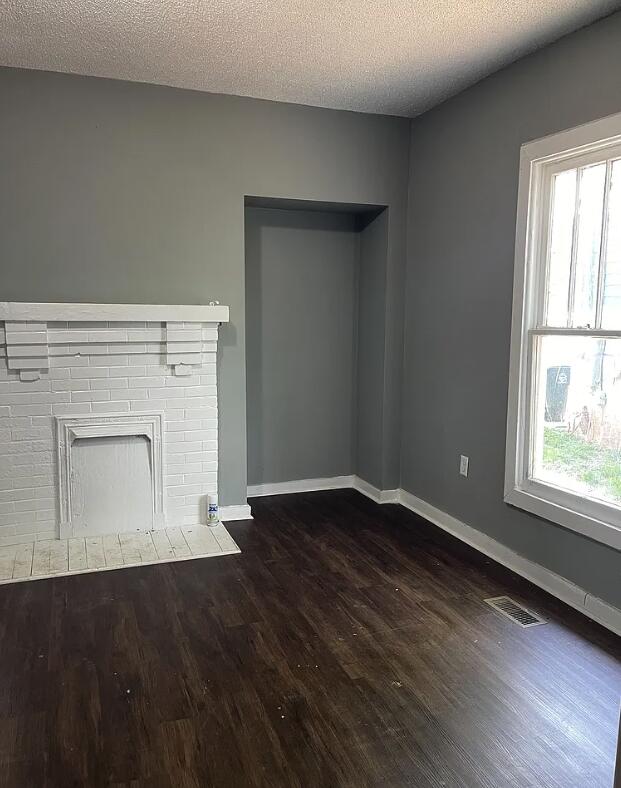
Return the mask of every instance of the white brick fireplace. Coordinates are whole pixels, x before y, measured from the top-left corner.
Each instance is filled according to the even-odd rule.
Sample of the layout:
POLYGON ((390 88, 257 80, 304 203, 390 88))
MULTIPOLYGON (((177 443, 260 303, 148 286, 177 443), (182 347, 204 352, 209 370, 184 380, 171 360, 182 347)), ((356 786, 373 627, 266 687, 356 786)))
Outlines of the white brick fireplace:
MULTIPOLYGON (((228 321, 228 307, 219 305, 195 306, 0 303, 0 546, 45 539, 83 535, 88 507, 72 449, 82 440, 135 436, 144 440, 149 519, 135 522, 136 531, 205 523, 208 495, 217 494, 218 472, 217 347, 219 323, 228 321)), ((91 513, 98 506, 90 501, 91 513)))

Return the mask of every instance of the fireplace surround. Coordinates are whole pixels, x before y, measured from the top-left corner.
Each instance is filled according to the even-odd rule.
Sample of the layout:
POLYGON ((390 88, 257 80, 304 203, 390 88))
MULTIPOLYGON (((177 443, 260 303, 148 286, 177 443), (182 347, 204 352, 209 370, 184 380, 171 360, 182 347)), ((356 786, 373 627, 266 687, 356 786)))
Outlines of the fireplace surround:
POLYGON ((154 529, 170 526, 196 525, 205 522, 208 496, 217 494, 218 472, 217 344, 219 324, 229 321, 229 308, 218 304, 197 305, 44 304, 0 303, 0 545, 78 535, 80 524, 72 505, 72 444, 78 438, 139 434, 148 440, 154 529))

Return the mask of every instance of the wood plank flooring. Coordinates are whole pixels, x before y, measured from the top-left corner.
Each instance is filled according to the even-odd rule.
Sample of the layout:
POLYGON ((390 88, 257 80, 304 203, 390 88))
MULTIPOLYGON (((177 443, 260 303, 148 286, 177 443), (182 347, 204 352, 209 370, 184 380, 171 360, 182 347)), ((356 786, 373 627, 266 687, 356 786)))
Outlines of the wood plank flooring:
POLYGON ((202 558, 239 553, 239 549, 222 523, 215 526, 188 526, 163 529, 151 532, 113 533, 94 537, 44 540, 0 548, 0 584, 47 578, 58 575, 67 575, 194 558, 202 558))
POLYGON ((227 524, 242 552, 238 557, 170 563, 1 586, 0 591, 0 785, 12 788, 88 786, 331 788, 398 788, 611 788, 621 689, 620 639, 398 506, 374 504, 353 491, 333 491, 253 500, 254 521, 227 524), (484 598, 508 594, 549 619, 547 625, 522 630, 483 602, 484 598))

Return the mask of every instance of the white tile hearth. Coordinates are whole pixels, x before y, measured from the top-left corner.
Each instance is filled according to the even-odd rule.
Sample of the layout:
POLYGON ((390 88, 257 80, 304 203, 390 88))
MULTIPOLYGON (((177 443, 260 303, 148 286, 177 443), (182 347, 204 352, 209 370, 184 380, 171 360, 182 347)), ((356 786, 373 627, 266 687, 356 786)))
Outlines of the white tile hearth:
POLYGON ((0 584, 140 566, 146 565, 236 554, 241 551, 222 523, 215 526, 202 525, 167 528, 149 532, 118 533, 82 538, 55 539, 35 541, 0 548, 0 584))

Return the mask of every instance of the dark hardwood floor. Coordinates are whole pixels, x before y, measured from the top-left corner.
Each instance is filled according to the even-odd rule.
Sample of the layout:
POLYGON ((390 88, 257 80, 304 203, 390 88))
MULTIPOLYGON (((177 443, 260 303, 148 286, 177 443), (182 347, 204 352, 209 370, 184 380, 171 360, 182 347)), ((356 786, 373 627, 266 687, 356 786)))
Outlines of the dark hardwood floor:
POLYGON ((350 786, 608 788, 612 785, 621 687, 621 648, 618 638, 400 507, 376 505, 351 490, 254 499, 255 521, 229 525, 242 555, 8 585, 0 588, 0 785, 22 788, 52 786, 288 786, 321 787, 350 786), (549 625, 522 630, 481 602, 483 598, 509 592, 550 619, 549 625))

